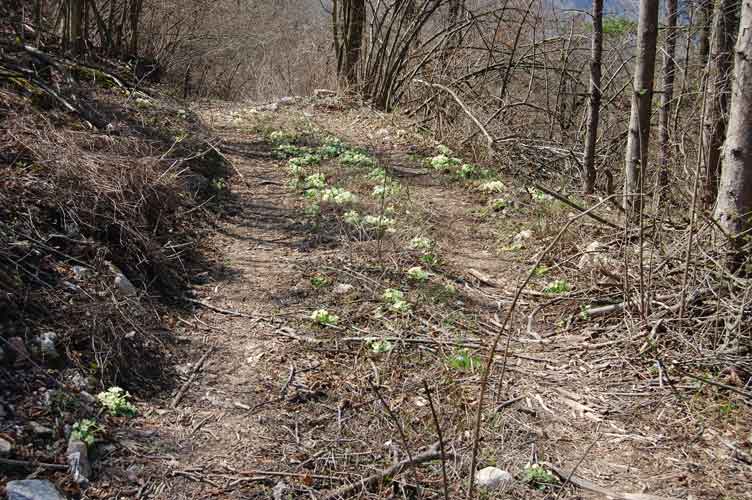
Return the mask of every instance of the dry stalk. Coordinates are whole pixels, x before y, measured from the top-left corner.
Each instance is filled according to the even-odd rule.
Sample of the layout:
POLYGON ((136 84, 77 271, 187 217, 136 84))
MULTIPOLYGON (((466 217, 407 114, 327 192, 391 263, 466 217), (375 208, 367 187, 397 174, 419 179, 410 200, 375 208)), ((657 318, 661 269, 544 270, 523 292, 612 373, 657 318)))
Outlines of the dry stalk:
MULTIPOLYGON (((563 235, 574 222, 593 211, 617 195, 611 195, 587 210, 571 218, 558 233, 551 243, 541 252, 522 283, 518 286, 512 302, 508 309, 503 321, 498 328, 498 332, 493 340, 487 356, 481 377, 480 388, 473 432, 473 440, 470 473, 470 479, 467 496, 467 500, 473 500, 475 491, 475 473, 479 443, 479 438, 483 407, 490 373, 498 344, 508 324, 523 291, 534 275, 535 271, 549 252, 556 246, 563 235)), ((512 336, 510 331, 506 340, 502 365, 502 372, 499 380, 499 384, 503 383, 509 355, 509 348, 512 336)))

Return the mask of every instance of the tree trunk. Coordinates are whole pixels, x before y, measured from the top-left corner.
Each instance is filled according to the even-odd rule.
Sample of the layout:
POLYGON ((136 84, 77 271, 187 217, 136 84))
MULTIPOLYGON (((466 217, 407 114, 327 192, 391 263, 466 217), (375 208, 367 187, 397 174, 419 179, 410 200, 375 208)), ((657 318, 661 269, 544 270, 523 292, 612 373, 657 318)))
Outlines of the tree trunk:
POLYGON ((38 45, 40 44, 42 30, 43 8, 43 0, 36 0, 34 7, 34 18, 36 37, 35 43, 38 45))
POLYGON ((341 85, 354 86, 358 84, 357 67, 361 56, 362 42, 366 19, 365 0, 334 0, 332 10, 332 26, 337 64, 337 75, 341 85))
POLYGON ((699 7, 700 13, 700 21, 701 27, 699 45, 700 66, 704 68, 707 64, 710 48, 710 40, 713 21, 714 0, 701 0, 699 7))
POLYGON ((142 8, 143 0, 131 0, 130 9, 130 17, 131 37, 129 47, 129 55, 132 57, 138 57, 138 40, 139 28, 138 28, 140 16, 142 8))
MULTIPOLYGON (((717 201, 715 216, 720 226, 732 237, 737 237, 752 227, 752 42, 752 0, 742 0, 741 15, 734 64, 734 74, 727 134, 723 152, 723 167, 717 201)), ((736 241, 737 245, 741 245, 742 241, 736 241)))
POLYGON ((358 81, 357 74, 357 68, 361 54, 363 33, 365 25, 366 17, 365 0, 348 0, 349 6, 349 21, 346 27, 347 32, 346 35, 343 71, 343 75, 348 85, 353 86, 357 85, 358 81))
POLYGON ((77 56, 81 54, 83 49, 83 32, 82 28, 83 20, 83 6, 84 0, 68 0, 69 4, 69 13, 68 26, 69 32, 68 39, 70 42, 73 53, 77 56))
POLYGON ((591 194, 594 188, 596 172, 594 163, 599 122, 599 117, 601 101, 601 67, 603 32, 602 20, 603 14, 603 0, 593 0, 593 36, 591 50, 589 99, 589 109, 583 168, 583 184, 585 194, 591 194))
POLYGON ((658 27, 658 0, 641 0, 640 5, 638 31, 637 63, 635 69, 628 138, 625 163, 624 208, 634 209, 641 205, 642 171, 647 167, 650 133, 650 122, 652 103, 655 62, 658 27))
POLYGON ((705 171, 704 200, 706 206, 711 206, 717 195, 718 178, 720 171, 721 153, 726 127, 733 58, 732 54, 737 23, 736 10, 738 2, 734 0, 720 0, 713 19, 713 27, 710 45, 710 54, 707 64, 707 79, 706 108, 703 126, 703 146, 705 171))
POLYGON ((659 113, 659 189, 662 190, 668 184, 668 166, 671 150, 669 142, 670 131, 669 126, 674 89, 675 73, 677 64, 675 60, 677 40, 677 30, 678 4, 677 0, 667 0, 667 34, 665 42, 665 49, 663 59, 663 91, 659 113))

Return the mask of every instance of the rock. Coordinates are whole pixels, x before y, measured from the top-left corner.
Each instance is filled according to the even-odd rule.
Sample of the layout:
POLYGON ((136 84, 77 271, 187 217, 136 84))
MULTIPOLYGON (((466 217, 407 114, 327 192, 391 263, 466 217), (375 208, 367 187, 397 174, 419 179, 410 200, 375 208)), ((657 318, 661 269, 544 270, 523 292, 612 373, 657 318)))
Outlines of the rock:
POLYGON ((81 288, 77 285, 68 281, 63 281, 62 284, 69 292, 73 293, 77 293, 81 291, 81 288))
POLYGON ((12 443, 3 438, 0 438, 0 456, 9 456, 13 449, 13 447, 12 443))
POLYGON ((283 481, 279 481, 272 489, 273 497, 274 500, 283 500, 285 497, 285 493, 289 488, 287 484, 283 481))
POLYGON ((53 332, 44 332, 36 338, 40 350, 40 354, 46 359, 58 359, 60 355, 56 348, 57 334, 53 332))
POLYGON ((97 403, 97 399, 91 394, 90 393, 85 391, 81 391, 79 394, 80 398, 86 403, 90 405, 95 405, 93 404, 97 403))
POLYGON ((51 429, 34 421, 30 421, 28 425, 33 434, 38 437, 42 437, 51 436, 53 432, 51 429))
POLYGON ((82 266, 73 266, 72 271, 74 275, 74 279, 78 281, 83 281, 92 275, 92 270, 82 266))
POLYGON ((93 390, 95 386, 95 382, 85 376, 76 370, 70 370, 68 378, 69 382, 73 387, 79 391, 86 391, 93 390))
POLYGON ((334 294, 337 295, 341 296, 346 295, 354 291, 355 289, 356 288, 352 285, 343 283, 340 283, 335 286, 333 290, 334 294))
POLYGON ((493 467, 487 467, 476 472, 476 480, 479 486, 489 489, 495 489, 497 490, 502 488, 509 482, 513 480, 513 476, 506 471, 493 467))
POLYGON ((45 480, 16 480, 7 483, 6 488, 7 500, 67 500, 57 489, 52 482, 45 480))
POLYGON ((206 285, 204 284, 210 283, 209 282, 211 278, 209 272, 203 272, 193 276, 190 280, 192 284, 199 285, 206 285))
POLYGON ((527 229, 522 231, 521 231, 513 237, 515 242, 519 242, 524 240, 529 239, 532 237, 532 231, 527 229))
POLYGON ((120 272, 115 275, 114 283, 116 288, 122 296, 133 296, 137 294, 137 290, 135 287, 125 275, 120 272))
POLYGON ((66 454, 67 461, 70 467, 70 471, 74 481, 78 484, 88 484, 89 480, 92 475, 92 471, 88 456, 88 449, 86 443, 79 440, 71 438, 68 443, 66 454))
POLYGON ((283 106, 287 106, 292 105, 296 102, 297 98, 289 96, 286 96, 281 98, 277 101, 278 105, 283 106))
POLYGON ((23 365, 29 361, 30 361, 31 357, 26 347, 24 340, 20 337, 12 337, 7 339, 7 343, 15 359, 15 366, 23 365))

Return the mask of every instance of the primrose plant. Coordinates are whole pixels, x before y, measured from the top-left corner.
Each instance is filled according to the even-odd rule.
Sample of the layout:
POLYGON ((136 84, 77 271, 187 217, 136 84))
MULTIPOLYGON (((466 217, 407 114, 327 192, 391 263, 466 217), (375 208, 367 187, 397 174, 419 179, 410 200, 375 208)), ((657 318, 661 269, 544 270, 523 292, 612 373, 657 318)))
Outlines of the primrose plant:
POLYGON ((336 326, 339 320, 338 316, 334 314, 329 312, 325 309, 318 309, 311 314, 310 318, 316 323, 323 326, 336 326))
POLYGON ((462 164, 462 160, 453 156, 453 153, 451 149, 444 145, 439 145, 437 148, 439 154, 435 156, 428 158, 428 163, 433 169, 441 171, 449 171, 451 168, 462 164))
POLYGON ((428 280, 429 276, 428 272, 423 269, 423 268, 419 266, 415 266, 408 269, 407 274, 408 278, 415 281, 420 282, 424 282, 428 280))
POLYGON ((500 193, 504 191, 505 185, 500 181, 496 180, 494 181, 489 181, 484 183, 480 185, 478 189, 483 192, 488 193, 500 193))
POLYGON ((74 423, 71 432, 71 440, 76 441, 80 441, 84 443, 88 446, 90 446, 94 444, 96 438, 96 434, 102 429, 92 420, 88 419, 84 419, 74 423))
POLYGON ((420 236, 416 236, 410 240, 410 247, 411 249, 423 252, 429 252, 433 250, 435 246, 435 242, 429 238, 420 236))
POLYGON ((298 138, 298 134, 294 132, 289 132, 280 130, 276 130, 269 133, 268 139, 272 142, 276 144, 291 143, 295 142, 298 138))
POLYGON ((319 191, 319 197, 322 203, 327 203, 337 205, 350 205, 356 202, 357 199, 353 193, 338 187, 331 187, 319 191))
POLYGON ((383 339, 385 340, 375 340, 371 341, 370 346, 372 352, 376 354, 381 354, 389 352, 393 350, 393 344, 389 340, 383 339))
POLYGON ((361 152, 352 150, 347 150, 342 153, 339 158, 339 161, 342 165, 352 167, 371 167, 375 166, 375 162, 372 158, 365 154, 361 152))
POLYGON ((97 398, 101 404, 105 407, 112 416, 124 416, 131 417, 137 415, 137 409, 129 400, 130 394, 119 387, 111 387, 106 391, 102 392, 97 395, 97 398))
POLYGON ((571 288, 568 282, 564 280, 555 280, 546 286, 543 291, 546 293, 557 294, 569 292, 571 288))
POLYGON ((327 137, 322 145, 318 149, 318 154, 325 158, 334 158, 339 156, 346 151, 346 147, 338 138, 334 137, 327 137))
POLYGON ((382 296, 383 299, 389 306, 390 311, 402 314, 409 312, 411 309, 411 304, 406 300, 402 291, 388 287, 384 292, 382 296))

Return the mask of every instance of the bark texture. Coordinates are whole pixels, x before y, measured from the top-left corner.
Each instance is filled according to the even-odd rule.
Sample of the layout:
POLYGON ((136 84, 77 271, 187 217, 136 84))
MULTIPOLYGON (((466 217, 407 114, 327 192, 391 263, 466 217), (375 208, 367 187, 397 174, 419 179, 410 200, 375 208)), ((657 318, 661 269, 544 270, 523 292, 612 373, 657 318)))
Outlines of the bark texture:
POLYGON ((595 164, 595 155, 600 113, 601 97, 601 87, 603 28, 602 22, 603 12, 603 0, 593 0, 593 34, 591 50, 589 96, 589 109, 587 125, 587 132, 583 165, 583 186, 585 194, 591 194, 594 189, 596 175, 595 164))
POLYGON ((735 53, 735 66, 727 134, 723 152, 723 165, 715 213, 716 218, 721 227, 731 236, 737 236, 752 227, 752 0, 742 0, 739 30, 735 53))
POLYGON ((736 31, 738 22, 736 10, 738 6, 738 0, 720 0, 714 15, 710 47, 710 54, 707 64, 707 88, 705 117, 703 125, 703 141, 705 173, 704 201, 707 206, 711 205, 716 198, 721 159, 721 149, 726 131, 730 89, 733 64, 733 50, 736 31))
POLYGON ((641 0, 638 30, 638 59, 635 69, 628 138, 625 163, 625 173, 624 204, 625 208, 636 208, 638 200, 634 195, 640 192, 642 170, 646 167, 649 149, 650 125, 658 27, 658 0, 641 0))

